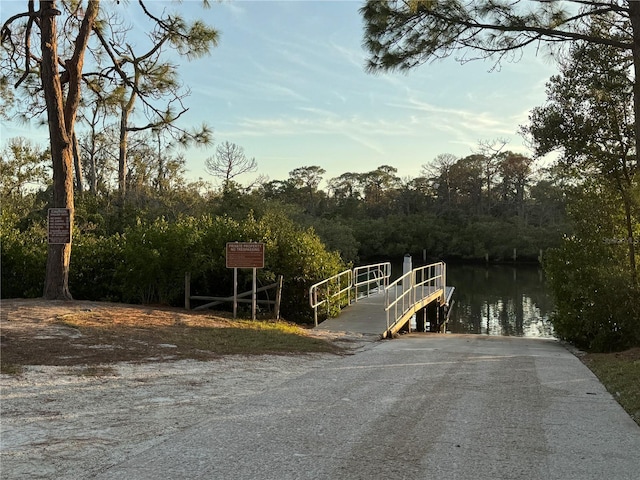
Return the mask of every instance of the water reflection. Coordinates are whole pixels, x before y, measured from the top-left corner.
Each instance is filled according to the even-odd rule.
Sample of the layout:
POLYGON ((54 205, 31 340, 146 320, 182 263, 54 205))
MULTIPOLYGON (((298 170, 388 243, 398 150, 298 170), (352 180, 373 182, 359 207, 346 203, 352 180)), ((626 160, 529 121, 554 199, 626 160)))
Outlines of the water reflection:
POLYGON ((536 337, 553 337, 553 329, 549 319, 553 306, 550 296, 547 294, 542 270, 536 267, 524 266, 496 266, 454 265, 448 264, 447 269, 447 284, 455 286, 454 303, 449 322, 449 330, 454 333, 466 333, 536 337))

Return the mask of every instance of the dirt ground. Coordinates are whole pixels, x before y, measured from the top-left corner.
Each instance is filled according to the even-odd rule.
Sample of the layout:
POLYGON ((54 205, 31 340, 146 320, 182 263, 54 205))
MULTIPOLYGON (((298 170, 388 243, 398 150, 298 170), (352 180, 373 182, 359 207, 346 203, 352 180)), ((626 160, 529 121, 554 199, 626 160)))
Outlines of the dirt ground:
MULTIPOLYGON (((47 301, 43 299, 9 299, 1 301, 0 318, 3 372, 8 364, 25 365, 90 365, 128 361, 153 361, 187 359, 211 360, 219 357, 221 353, 234 353, 229 339, 212 346, 203 333, 207 328, 224 328, 237 326, 227 314, 208 311, 195 312, 177 308, 119 304, 115 303, 83 301, 47 301)), ((220 335, 231 330, 218 330, 220 335)))
MULTIPOLYGON (((171 327, 173 332, 183 327, 203 324, 224 326, 227 319, 209 314, 192 314, 179 309, 164 309, 93 302, 50 302, 42 300, 3 300, 1 304, 0 325, 2 363, 28 365, 16 374, 0 374, 0 477, 10 479, 68 479, 89 478, 135 453, 162 442, 167 435, 197 424, 203 409, 211 410, 247 395, 263 392, 334 359, 335 353, 320 353, 297 355, 221 355, 193 350, 176 343, 165 343, 161 329, 171 327), (76 318, 81 315, 85 324, 107 318, 114 324, 125 322, 155 326, 123 339, 103 328, 94 335, 83 335, 65 324, 65 319, 76 318), (29 363, 28 359, 39 359, 38 364, 29 363), (149 330, 160 332, 156 338, 149 330)), ((371 339, 335 335, 327 339, 343 346, 348 354, 371 345, 371 339)))

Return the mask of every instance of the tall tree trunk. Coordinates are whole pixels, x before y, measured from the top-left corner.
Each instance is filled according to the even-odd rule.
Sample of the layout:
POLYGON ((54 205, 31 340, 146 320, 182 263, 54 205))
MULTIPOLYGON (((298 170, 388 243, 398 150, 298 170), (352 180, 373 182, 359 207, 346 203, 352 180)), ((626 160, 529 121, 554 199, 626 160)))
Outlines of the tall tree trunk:
POLYGON ((165 178, 166 174, 165 169, 165 164, 162 153, 162 141, 160 128, 156 130, 157 140, 157 174, 156 185, 159 192, 163 192, 165 189, 165 178))
MULTIPOLYGON (((74 208, 73 187, 73 140, 75 120, 80 98, 81 77, 84 55, 99 7, 99 0, 89 0, 82 23, 77 36, 73 55, 65 64, 69 77, 66 102, 63 95, 60 77, 58 72, 57 33, 56 16, 60 14, 56 7, 56 0, 41 0, 40 5, 40 21, 42 58, 41 65, 41 80, 45 99, 50 137, 54 190, 53 207, 69 209, 71 227, 73 227, 74 208)), ((71 299, 68 281, 71 252, 71 244, 49 244, 44 291, 44 297, 48 299, 71 299)))
POLYGON ((131 95, 126 103, 122 104, 122 109, 120 123, 119 146, 118 186, 121 206, 124 206, 124 201, 126 196, 127 190, 126 180, 128 167, 127 162, 128 138, 128 120, 135 104, 136 95, 135 91, 131 91, 131 95))
MULTIPOLYGON (((625 175, 616 170, 615 175, 616 185, 621 197, 623 204, 625 216, 625 220, 626 240, 628 248, 629 265, 633 282, 634 284, 638 284, 634 229, 633 226, 632 201, 630 197, 630 190, 632 186, 625 175), (625 177, 623 181, 623 176, 625 177)), ((624 165, 625 161, 623 158, 621 164, 624 165)))
POLYGON ((128 133, 126 129, 127 119, 126 107, 123 106, 120 122, 119 143, 118 170, 118 190, 120 201, 123 201, 126 195, 126 189, 127 161, 127 151, 128 133))
POLYGON ((640 2, 636 1, 629 1, 629 14, 632 28, 633 38, 633 45, 632 49, 634 68, 634 86, 633 90, 634 104, 634 114, 636 158, 636 166, 638 163, 638 155, 640 155, 640 67, 640 2))
POLYGON ((634 231, 632 222, 631 203, 629 199, 628 192, 622 192, 625 215, 625 224, 627 236, 629 260, 632 278, 634 284, 638 284, 637 267, 636 261, 635 242, 634 231))
MULTIPOLYGON (((628 0, 629 16, 632 29, 633 42, 632 51, 634 67, 634 82, 633 91, 634 109, 635 157, 636 168, 639 164, 640 151, 640 2, 628 0)), ((637 287, 638 283, 637 267, 635 256, 635 239, 633 235, 633 229, 631 225, 631 211, 630 202, 628 196, 623 192, 623 201, 625 208, 625 217, 629 246, 629 256, 630 266, 632 270, 633 282, 637 287)))
POLYGON ((486 178, 487 196, 487 200, 486 205, 483 210, 481 203, 482 203, 482 195, 480 196, 479 203, 480 201, 479 210, 480 212, 484 211, 487 215, 491 215, 492 203, 492 177, 491 166, 492 158, 486 158, 486 173, 485 180, 486 178))
MULTIPOLYGON (((41 78, 47 110, 53 169, 53 206, 57 208, 69 208, 71 217, 71 224, 73 224, 74 205, 73 192, 73 161, 72 142, 68 135, 65 124, 62 88, 58 71, 57 36, 55 1, 41 1, 41 45, 42 53, 41 78)), ((68 284, 68 278, 71 249, 71 243, 67 244, 50 244, 48 250, 44 297, 50 299, 72 299, 68 284)))
POLYGON ((95 130, 93 129, 91 133, 90 142, 89 163, 90 161, 90 190, 93 196, 97 195, 97 176, 96 155, 96 151, 95 130))
POLYGON ((97 134, 96 132, 98 121, 98 108, 97 104, 92 107, 92 116, 90 122, 91 128, 89 138, 89 149, 88 153, 89 173, 89 187, 90 191, 93 196, 97 196, 97 185, 96 144, 96 138, 97 134))

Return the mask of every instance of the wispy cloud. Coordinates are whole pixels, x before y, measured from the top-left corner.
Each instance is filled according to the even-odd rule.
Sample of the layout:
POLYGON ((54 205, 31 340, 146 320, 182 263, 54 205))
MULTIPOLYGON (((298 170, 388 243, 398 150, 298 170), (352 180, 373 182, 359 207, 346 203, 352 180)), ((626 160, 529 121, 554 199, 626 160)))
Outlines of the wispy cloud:
POLYGON ((246 10, 244 2, 235 1, 231 0, 219 0, 221 5, 230 12, 233 16, 237 18, 241 17, 246 14, 246 10))
MULTIPOLYGON (((398 167, 402 176, 439 153, 469 154, 479 140, 500 137, 514 138, 512 150, 521 148, 516 132, 520 124, 526 123, 529 109, 544 102, 544 85, 552 68, 536 59, 505 66, 501 72, 488 74, 486 65, 474 63, 462 66, 450 59, 416 68, 405 74, 396 72, 369 74, 364 69, 367 54, 362 47, 362 21, 358 12, 360 2, 293 1, 289 2, 224 0, 212 3, 212 9, 203 10, 198 2, 184 2, 178 7, 188 18, 200 18, 221 31, 220 43, 209 57, 188 63, 176 56, 182 78, 193 94, 185 100, 189 112, 180 119, 193 125, 206 122, 213 127, 217 141, 229 140, 240 144, 276 177, 304 164, 331 165, 340 171, 328 173, 337 176, 349 169, 359 171, 385 163, 398 167)), ((187 156, 198 167, 208 153, 196 151, 187 156)), ((154 8, 163 8, 171 2, 152 2, 154 8)), ((142 19, 131 18, 139 24, 137 30, 143 31, 142 19)))

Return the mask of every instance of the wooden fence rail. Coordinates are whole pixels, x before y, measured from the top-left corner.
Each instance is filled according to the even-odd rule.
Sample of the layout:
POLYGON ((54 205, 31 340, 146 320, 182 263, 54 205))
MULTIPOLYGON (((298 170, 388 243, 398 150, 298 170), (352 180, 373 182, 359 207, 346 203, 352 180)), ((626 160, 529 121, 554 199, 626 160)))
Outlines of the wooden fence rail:
MULTIPOLYGON (((202 310, 225 303, 234 302, 234 295, 225 297, 215 296, 207 296, 191 295, 190 290, 190 273, 185 273, 185 309, 191 310, 191 300, 207 301, 208 303, 193 308, 193 310, 202 310)), ((276 291, 274 300, 264 299, 256 299, 257 304, 273 305, 276 320, 280 318, 280 307, 282 295, 283 281, 283 277, 281 274, 275 283, 261 287, 256 289, 256 293, 265 292, 271 290, 276 291)), ((252 303, 252 298, 246 299, 246 297, 251 297, 253 293, 252 290, 237 294, 235 301, 239 303, 252 303)))

